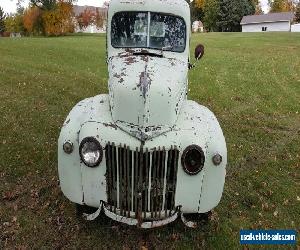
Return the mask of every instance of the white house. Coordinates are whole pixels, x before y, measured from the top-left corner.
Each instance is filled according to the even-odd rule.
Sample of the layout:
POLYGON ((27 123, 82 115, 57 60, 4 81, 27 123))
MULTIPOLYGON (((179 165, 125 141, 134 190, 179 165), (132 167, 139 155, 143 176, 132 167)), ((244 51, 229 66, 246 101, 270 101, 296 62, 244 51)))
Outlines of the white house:
POLYGON ((200 21, 194 21, 192 25, 192 32, 196 33, 197 32, 202 32, 204 31, 204 27, 202 22, 200 21))
POLYGON ((291 32, 300 32, 300 23, 295 24, 291 25, 291 32))
POLYGON ((283 31, 290 32, 291 30, 291 24, 294 18, 294 14, 291 12, 282 12, 280 13, 271 13, 262 15, 258 15, 244 16, 241 22, 242 30, 242 32, 258 32, 279 31, 283 31))

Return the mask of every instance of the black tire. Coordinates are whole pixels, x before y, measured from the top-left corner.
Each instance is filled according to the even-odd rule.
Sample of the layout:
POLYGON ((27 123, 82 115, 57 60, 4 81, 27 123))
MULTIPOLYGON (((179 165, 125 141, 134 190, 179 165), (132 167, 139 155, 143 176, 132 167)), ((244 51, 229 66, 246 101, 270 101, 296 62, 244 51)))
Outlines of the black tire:
POLYGON ((91 214, 95 213, 98 209, 99 208, 96 208, 85 205, 76 204, 75 206, 76 208, 76 215, 81 218, 82 218, 83 214, 91 214))
POLYGON ((210 220, 212 213, 210 210, 209 212, 205 213, 200 213, 200 214, 198 213, 184 214, 185 218, 189 221, 192 221, 202 225, 208 224, 208 223, 210 220))

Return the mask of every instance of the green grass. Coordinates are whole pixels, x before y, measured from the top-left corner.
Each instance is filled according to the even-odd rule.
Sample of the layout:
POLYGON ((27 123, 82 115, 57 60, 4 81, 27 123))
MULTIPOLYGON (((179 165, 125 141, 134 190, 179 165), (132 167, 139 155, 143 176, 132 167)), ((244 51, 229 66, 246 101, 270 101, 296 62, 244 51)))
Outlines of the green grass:
POLYGON ((230 249, 242 248, 239 244, 239 229, 300 229, 300 42, 300 34, 284 33, 251 34, 233 33, 224 34, 212 33, 195 35, 192 39, 192 49, 199 42, 206 46, 206 54, 196 69, 190 71, 190 98, 208 107, 217 115, 225 134, 228 146, 229 158, 226 183, 223 198, 220 204, 214 211, 211 221, 206 225, 195 230, 186 229, 179 221, 161 229, 144 231, 118 224, 107 219, 103 221, 85 222, 76 217, 74 207, 62 194, 58 186, 57 163, 57 140, 63 121, 73 106, 84 98, 107 92, 107 74, 105 44, 105 36, 74 36, 59 38, 40 38, 0 39, 0 123, 0 247, 68 248, 168 248, 185 248, 230 249))

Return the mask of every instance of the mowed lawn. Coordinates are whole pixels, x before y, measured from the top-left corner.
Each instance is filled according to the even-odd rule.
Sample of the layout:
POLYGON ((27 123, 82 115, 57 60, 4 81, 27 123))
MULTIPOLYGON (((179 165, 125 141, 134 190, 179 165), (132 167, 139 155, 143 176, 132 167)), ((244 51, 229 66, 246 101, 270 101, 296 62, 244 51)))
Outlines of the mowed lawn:
POLYGON ((282 33, 246 34, 238 33, 218 34, 218 33, 193 35, 191 52, 197 43, 203 43, 206 49, 204 59, 190 73, 189 98, 209 107, 217 116, 224 131, 228 146, 229 160, 226 183, 222 201, 214 211, 208 224, 194 230, 188 229, 179 221, 160 229, 140 230, 113 222, 108 219, 86 222, 76 216, 74 205, 67 200, 60 191, 57 170, 57 139, 62 125, 68 113, 76 103, 84 98, 107 92, 107 73, 105 43, 105 36, 74 36, 59 38, 42 38, 0 39, 0 243, 0 247, 57 248, 164 248, 188 248, 231 249, 242 248, 239 244, 239 229, 296 229, 300 227, 300 34, 282 33))

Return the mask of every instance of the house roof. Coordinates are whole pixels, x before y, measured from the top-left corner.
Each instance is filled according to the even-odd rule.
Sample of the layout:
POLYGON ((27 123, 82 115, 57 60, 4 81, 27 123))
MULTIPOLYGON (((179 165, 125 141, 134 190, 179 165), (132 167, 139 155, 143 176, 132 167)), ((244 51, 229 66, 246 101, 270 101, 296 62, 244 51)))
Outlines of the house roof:
POLYGON ((90 11, 95 13, 97 8, 100 13, 105 13, 107 12, 107 8, 98 7, 90 6, 82 6, 74 5, 73 7, 73 11, 76 17, 77 16, 78 16, 86 10, 84 9, 90 10, 90 11))
POLYGON ((285 21, 292 21, 294 17, 294 14, 291 12, 282 12, 278 13, 272 13, 261 15, 256 15, 244 16, 242 20, 241 21, 241 25, 247 24, 258 23, 274 22, 285 21))

